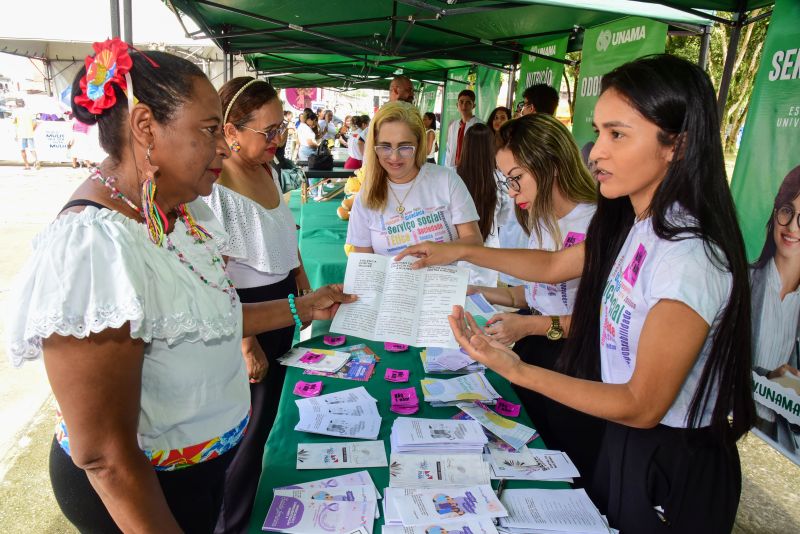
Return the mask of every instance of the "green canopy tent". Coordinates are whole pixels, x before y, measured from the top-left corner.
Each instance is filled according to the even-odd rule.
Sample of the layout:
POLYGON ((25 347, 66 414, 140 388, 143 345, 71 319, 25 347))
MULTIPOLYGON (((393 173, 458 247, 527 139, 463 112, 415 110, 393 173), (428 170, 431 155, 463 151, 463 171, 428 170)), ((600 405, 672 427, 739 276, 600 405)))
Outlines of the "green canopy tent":
POLYGON ((772 4, 772 0, 667 0, 663 1, 593 0, 374 0, 359 2, 333 0, 300 2, 289 0, 265 2, 258 0, 165 0, 179 17, 181 12, 194 20, 201 29, 189 37, 212 38, 228 57, 242 53, 256 74, 269 78, 275 86, 358 88, 386 88, 391 77, 399 71, 418 82, 444 84, 449 70, 469 66, 512 72, 523 53, 553 61, 568 61, 540 56, 529 51, 530 42, 545 35, 570 35, 570 50, 581 49, 582 30, 632 14, 667 22, 673 30, 693 32, 708 37, 707 26, 715 21, 734 27, 720 93, 722 103, 727 91, 739 30, 753 20, 746 17, 750 10, 772 4), (720 10, 734 13, 731 17, 702 10, 720 10))

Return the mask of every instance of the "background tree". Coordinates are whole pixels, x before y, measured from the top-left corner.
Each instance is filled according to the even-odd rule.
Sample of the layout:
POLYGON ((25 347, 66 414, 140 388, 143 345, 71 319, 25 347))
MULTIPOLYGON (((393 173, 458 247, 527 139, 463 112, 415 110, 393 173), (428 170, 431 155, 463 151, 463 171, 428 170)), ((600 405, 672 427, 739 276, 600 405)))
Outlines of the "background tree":
MULTIPOLYGON (((743 27, 734 62, 734 67, 725 107, 721 119, 721 131, 724 150, 729 153, 735 151, 739 131, 744 123, 755 78, 761 59, 764 42, 769 22, 769 17, 743 27)), ((732 30, 730 26, 715 23, 712 28, 707 71, 717 92, 718 91, 732 30)), ((699 57, 701 40, 699 36, 668 35, 665 52, 697 63, 699 57)), ((575 95, 580 68, 580 62, 573 66, 565 65, 564 77, 571 114, 574 111, 575 95)), ((571 52, 566 55, 566 59, 581 60, 581 52, 571 52)), ((766 11, 767 7, 750 12, 749 17, 755 17, 766 11)))
MULTIPOLYGON (((739 131, 744 123, 755 78, 762 55, 763 46, 770 18, 765 18, 755 23, 749 24, 742 29, 740 40, 734 62, 734 68, 725 107, 721 119, 721 131, 724 149, 728 152, 735 151, 739 131)), ((716 90, 718 91, 732 29, 726 25, 715 24, 712 28, 708 66, 707 70, 716 90)), ((675 36, 669 35, 666 46, 666 52, 693 61, 698 61, 700 47, 700 38, 695 36, 675 36)), ((752 11, 749 16, 754 17, 764 12, 764 8, 752 11)))

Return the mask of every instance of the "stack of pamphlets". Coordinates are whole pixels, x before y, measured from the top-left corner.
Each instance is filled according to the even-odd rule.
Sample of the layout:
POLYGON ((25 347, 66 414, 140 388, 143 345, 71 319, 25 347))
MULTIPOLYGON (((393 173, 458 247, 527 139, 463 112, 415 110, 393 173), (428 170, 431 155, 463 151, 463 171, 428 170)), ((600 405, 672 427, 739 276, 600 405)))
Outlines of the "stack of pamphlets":
POLYGON ((480 454, 460 454, 456 455, 436 454, 391 454, 389 487, 396 488, 427 488, 453 486, 465 486, 489 484, 491 480, 491 474, 489 465, 480 454))
POLYGON ((352 474, 274 489, 274 497, 261 530, 298 534, 317 534, 321 532, 352 532, 361 529, 368 534, 372 533, 374 519, 380 517, 376 500, 381 498, 367 471, 361 471, 352 474))
POLYGON ((449 531, 449 525, 465 521, 482 523, 500 517, 504 517, 509 514, 489 484, 443 488, 387 488, 384 503, 384 522, 389 525, 401 525, 405 527, 424 526, 440 524, 449 531))
POLYGON ((381 439, 375 441, 355 442, 319 443, 299 443, 297 449, 297 461, 296 466, 297 470, 312 469, 331 469, 375 467, 383 467, 388 465, 384 443, 381 439))
POLYGON ((496 450, 492 450, 485 456, 491 468, 492 478, 499 479, 534 480, 544 480, 573 482, 573 477, 579 477, 580 473, 567 454, 561 451, 534 449, 524 447, 517 452, 512 452, 496 450))
POLYGON ((480 401, 486 404, 494 404, 500 396, 495 390, 483 373, 474 373, 447 379, 426 378, 419 381, 424 395, 424 400, 430 403, 432 407, 455 406, 466 401, 480 401))
POLYGON ((350 357, 342 367, 334 372, 326 372, 309 369, 305 370, 304 374, 311 375, 318 375, 358 381, 368 381, 371 377, 374 371, 375 365, 379 361, 379 357, 368 347, 364 343, 351 346, 338 348, 337 352, 349 353, 350 357))
POLYGON ((501 500, 509 515, 500 519, 501 530, 516 534, 538 533, 546 532, 550 534, 570 533, 593 534, 609 534, 616 531, 609 528, 608 524, 583 489, 563 489, 557 490, 535 489, 510 489, 503 492, 501 500))
POLYGON ((535 429, 499 415, 480 402, 472 403, 459 403, 458 407, 473 419, 477 421, 487 430, 508 444, 515 451, 525 447, 526 444, 533 438, 536 433, 535 429))
POLYGON ((344 366, 350 358, 350 353, 324 349, 315 349, 298 347, 291 350, 277 360, 283 365, 301 368, 308 370, 330 373, 336 372, 344 366))
POLYGON ((381 417, 376 406, 377 400, 370 395, 363 386, 356 388, 310 398, 296 400, 299 412, 299 421, 294 430, 327 435, 364 439, 376 439, 380 429, 381 417))
POLYGON ((446 523, 438 523, 434 521, 430 525, 405 527, 401 524, 383 525, 382 534, 484 534, 498 534, 498 531, 492 521, 487 519, 481 520, 467 520, 449 521, 446 523))
POLYGON ((480 424, 475 421, 459 421, 447 419, 431 419, 398 417, 393 424, 390 440, 392 453, 427 454, 480 454, 488 440, 483 432, 480 424))
POLYGON ((420 352, 420 356, 423 366, 425 372, 431 374, 465 374, 484 371, 487 368, 482 364, 474 360, 460 349, 452 349, 430 347, 420 352))

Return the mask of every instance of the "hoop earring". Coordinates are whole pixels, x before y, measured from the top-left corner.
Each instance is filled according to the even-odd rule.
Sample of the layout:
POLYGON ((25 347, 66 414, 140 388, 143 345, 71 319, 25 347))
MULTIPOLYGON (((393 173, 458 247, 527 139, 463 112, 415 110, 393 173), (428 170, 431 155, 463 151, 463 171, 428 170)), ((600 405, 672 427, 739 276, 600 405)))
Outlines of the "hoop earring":
POLYGON ((237 153, 241 150, 241 146, 238 140, 234 140, 229 146, 230 150, 237 153))
POLYGON ((151 158, 151 151, 153 146, 151 143, 147 148, 145 158, 144 171, 145 179, 141 187, 141 199, 143 215, 151 241, 160 246, 163 244, 166 233, 168 229, 168 219, 166 215, 157 204, 155 199, 156 191, 155 175, 158 170, 157 166, 152 165, 151 158))

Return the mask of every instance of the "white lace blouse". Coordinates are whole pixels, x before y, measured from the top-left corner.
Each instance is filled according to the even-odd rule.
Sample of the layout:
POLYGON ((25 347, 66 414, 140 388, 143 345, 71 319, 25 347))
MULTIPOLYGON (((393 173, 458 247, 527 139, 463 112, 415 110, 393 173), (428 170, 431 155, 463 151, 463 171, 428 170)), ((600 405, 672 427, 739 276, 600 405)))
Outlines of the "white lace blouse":
MULTIPOLYGON (((93 333, 129 324, 131 337, 145 341, 138 437, 140 446, 149 455, 189 447, 227 434, 247 423, 250 395, 246 372, 241 354, 242 310, 237 297, 232 301, 228 294, 203 283, 197 274, 180 262, 176 253, 151 243, 145 226, 114 211, 87 206, 82 212, 63 214, 34 239, 32 255, 19 275, 10 299, 9 353, 14 366, 41 356, 43 340, 54 334, 84 338, 93 333)), ((225 234, 204 202, 195 201, 188 206, 194 218, 216 238, 204 244, 196 243, 181 221, 170 235, 173 244, 207 279, 224 286, 225 274, 219 262, 213 262, 211 252, 220 246, 225 234)))
POLYGON ((214 184, 211 195, 203 198, 221 223, 229 237, 227 244, 222 251, 229 257, 227 271, 237 288, 247 288, 273 284, 286 278, 291 270, 299 266, 296 223, 293 216, 282 195, 277 208, 267 209, 247 197, 219 184, 214 184))

